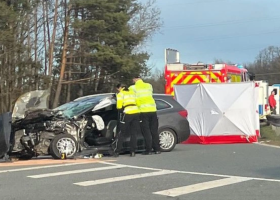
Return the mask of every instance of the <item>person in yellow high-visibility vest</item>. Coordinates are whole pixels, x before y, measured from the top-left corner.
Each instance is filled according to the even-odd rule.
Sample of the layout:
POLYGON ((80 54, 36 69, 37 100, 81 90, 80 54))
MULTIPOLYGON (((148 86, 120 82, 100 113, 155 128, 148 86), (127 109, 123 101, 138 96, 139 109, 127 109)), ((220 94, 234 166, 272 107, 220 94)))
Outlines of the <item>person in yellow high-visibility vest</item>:
POLYGON ((147 155, 151 155, 152 153, 152 149, 154 150, 155 154, 159 154, 161 153, 160 146, 158 130, 158 123, 157 110, 155 101, 153 97, 153 88, 151 84, 147 83, 144 82, 140 77, 141 76, 135 76, 132 81, 136 84, 129 87, 129 90, 134 92, 136 95, 136 99, 137 105, 140 111, 141 125, 142 132, 145 139, 145 143, 146 151, 142 154, 147 155))
POLYGON ((122 110, 123 112, 122 116, 120 120, 120 133, 118 133, 117 140, 117 147, 115 152, 115 156, 118 156, 123 146, 123 142, 124 136, 128 131, 130 134, 130 156, 134 157, 137 144, 137 142, 136 138, 137 134, 141 134, 140 123, 140 115, 139 110, 136 104, 136 99, 135 94, 133 91, 129 91, 126 86, 119 84, 118 83, 117 88, 119 92, 117 95, 117 108, 118 110, 122 110))

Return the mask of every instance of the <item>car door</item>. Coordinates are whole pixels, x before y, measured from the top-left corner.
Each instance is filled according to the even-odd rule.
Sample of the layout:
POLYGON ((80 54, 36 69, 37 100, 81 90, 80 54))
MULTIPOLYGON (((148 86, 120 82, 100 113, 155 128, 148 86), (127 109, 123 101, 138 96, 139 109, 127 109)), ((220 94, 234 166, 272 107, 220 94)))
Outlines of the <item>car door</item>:
POLYGON ((163 99, 157 98, 155 100, 157 108, 157 112, 159 124, 159 128, 166 125, 170 119, 169 118, 171 117, 172 113, 173 106, 170 103, 163 99))

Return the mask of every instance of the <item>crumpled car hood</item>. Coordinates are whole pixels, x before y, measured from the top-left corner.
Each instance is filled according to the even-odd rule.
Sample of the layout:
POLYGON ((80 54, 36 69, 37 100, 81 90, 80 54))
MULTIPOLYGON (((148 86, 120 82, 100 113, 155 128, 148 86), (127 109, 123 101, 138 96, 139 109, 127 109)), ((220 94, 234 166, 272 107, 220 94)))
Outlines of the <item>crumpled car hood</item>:
POLYGON ((14 107, 12 114, 12 118, 15 119, 21 119, 25 117, 25 114, 27 110, 46 109, 48 109, 49 108, 48 103, 49 102, 50 90, 37 90, 29 92, 28 92, 20 96, 17 100, 14 107))

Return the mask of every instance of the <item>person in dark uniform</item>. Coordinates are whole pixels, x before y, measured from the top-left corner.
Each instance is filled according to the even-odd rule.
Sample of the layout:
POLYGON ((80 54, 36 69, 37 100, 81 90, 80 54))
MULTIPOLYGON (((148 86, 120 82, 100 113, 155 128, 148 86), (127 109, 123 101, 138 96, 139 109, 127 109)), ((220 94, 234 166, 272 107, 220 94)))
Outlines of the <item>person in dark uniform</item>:
POLYGON ((123 110, 122 112, 122 116, 120 120, 120 130, 122 130, 118 133, 117 140, 117 146, 115 152, 115 157, 119 156, 119 154, 123 146, 123 142, 126 132, 130 132, 130 156, 133 157, 135 156, 135 152, 137 145, 137 140, 136 138, 137 134, 141 133, 140 124, 140 117, 139 110, 136 104, 136 99, 135 94, 133 91, 129 91, 127 87, 124 85, 118 84, 116 89, 120 92, 117 95, 117 109, 119 110, 123 110))

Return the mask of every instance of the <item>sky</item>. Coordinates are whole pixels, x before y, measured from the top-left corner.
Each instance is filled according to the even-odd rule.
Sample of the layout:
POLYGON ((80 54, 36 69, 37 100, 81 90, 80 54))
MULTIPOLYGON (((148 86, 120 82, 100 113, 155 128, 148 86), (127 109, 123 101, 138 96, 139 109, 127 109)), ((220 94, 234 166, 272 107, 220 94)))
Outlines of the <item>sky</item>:
POLYGON ((161 10, 161 18, 163 22, 163 26, 159 33, 155 34, 146 49, 152 55, 148 63, 156 68, 160 70, 164 70, 164 52, 165 48, 177 49, 180 53, 180 61, 183 63, 195 63, 199 62, 209 63, 213 63, 215 59, 220 59, 238 64, 242 64, 254 61, 259 52, 269 46, 280 46, 280 15, 279 11, 280 5, 280 0, 157 0, 156 6, 161 10))

